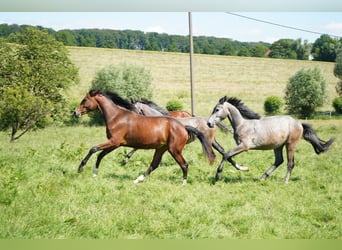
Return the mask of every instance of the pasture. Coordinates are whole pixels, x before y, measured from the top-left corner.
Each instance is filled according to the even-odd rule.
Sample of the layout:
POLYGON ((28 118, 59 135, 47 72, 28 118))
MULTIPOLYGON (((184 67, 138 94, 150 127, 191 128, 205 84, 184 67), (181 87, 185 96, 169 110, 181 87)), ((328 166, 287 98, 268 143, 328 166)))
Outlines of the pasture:
MULTIPOLYGON (((152 158, 153 151, 140 150, 122 167, 121 162, 129 148, 120 148, 103 158, 97 178, 92 178, 92 170, 96 157, 92 157, 81 174, 76 173, 80 162, 91 147, 105 141, 105 128, 80 125, 71 127, 51 127, 30 133, 11 144, 6 133, 0 132, 0 238, 13 239, 225 239, 342 239, 342 197, 341 193, 342 173, 341 159, 342 119, 334 117, 310 121, 320 138, 327 139, 335 135, 336 140, 328 152, 317 156, 309 143, 301 140, 296 149, 295 167, 288 185, 282 182, 287 170, 284 162, 266 181, 260 181, 259 177, 274 162, 273 151, 250 151, 234 157, 237 162, 250 168, 250 172, 239 172, 226 162, 221 181, 215 183, 214 178, 221 157, 216 152, 217 158, 213 167, 203 158, 200 142, 195 142, 186 146, 183 154, 189 164, 188 183, 183 187, 181 170, 171 156, 166 153, 162 161, 162 165, 140 184, 133 184, 133 180, 145 171, 152 158)), ((224 95, 235 96, 243 100, 246 105, 263 115, 263 100, 271 94, 282 96, 288 78, 302 67, 319 67, 327 78, 331 100, 335 95, 334 88, 336 81, 332 73, 333 63, 196 55, 195 68, 196 115, 208 116, 220 97, 224 95)), ((143 65, 150 70, 154 79, 154 100, 163 107, 170 98, 182 100, 185 109, 190 110, 188 55, 182 54, 83 48, 69 48, 72 60, 80 67, 81 84, 70 89, 67 94, 74 101, 79 101, 89 89, 90 82, 97 69, 109 64, 123 62, 143 65)), ((231 133, 227 134, 218 131, 217 139, 227 151, 235 145, 231 133)), ((330 103, 321 109, 327 111, 332 109, 330 103)))

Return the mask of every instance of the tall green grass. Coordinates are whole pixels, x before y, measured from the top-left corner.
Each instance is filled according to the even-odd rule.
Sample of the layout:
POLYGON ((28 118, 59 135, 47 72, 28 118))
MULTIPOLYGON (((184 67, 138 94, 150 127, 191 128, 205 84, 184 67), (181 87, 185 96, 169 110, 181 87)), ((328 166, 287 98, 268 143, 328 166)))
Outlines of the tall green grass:
MULTIPOLYGON (((326 138, 332 134, 339 136, 328 153, 316 156, 310 145, 302 140, 296 151, 296 166, 289 184, 285 185, 283 181, 286 171, 285 165, 280 167, 266 182, 257 180, 261 175, 273 162, 273 153, 269 151, 251 151, 234 158, 240 163, 250 167, 250 172, 238 172, 226 163, 222 181, 215 183, 214 178, 219 158, 212 167, 204 160, 199 142, 195 142, 185 147, 184 156, 189 163, 189 177, 187 186, 181 186, 182 175, 180 168, 168 154, 164 156, 162 165, 142 183, 137 185, 133 184, 133 180, 146 170, 152 156, 152 152, 142 150, 137 152, 125 167, 120 164, 127 149, 121 148, 108 155, 102 162, 98 177, 92 178, 92 166, 95 162, 96 157, 91 158, 83 173, 77 174, 78 165, 91 146, 105 140, 104 127, 90 127, 50 128, 35 132, 14 143, 9 143, 5 134, 1 132, 0 161, 0 238, 31 239, 143 239, 189 239, 212 238, 247 239, 267 239, 274 238, 337 239, 342 237, 341 192, 342 171, 340 165, 341 127, 330 121, 324 121, 315 126, 320 136, 326 138)), ((219 133, 217 138, 227 149, 233 147, 232 136, 219 133)))

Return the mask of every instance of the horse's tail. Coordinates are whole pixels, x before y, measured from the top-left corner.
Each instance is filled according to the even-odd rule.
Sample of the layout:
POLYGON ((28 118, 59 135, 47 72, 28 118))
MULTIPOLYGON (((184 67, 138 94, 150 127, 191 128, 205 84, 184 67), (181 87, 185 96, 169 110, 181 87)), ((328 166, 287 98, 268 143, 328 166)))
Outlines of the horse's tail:
POLYGON ((205 138, 204 134, 197 129, 191 126, 186 125, 185 127, 190 137, 192 136, 196 136, 200 141, 202 145, 204 155, 207 157, 211 165, 213 163, 215 159, 215 155, 212 148, 210 143, 206 137, 205 138))
POLYGON ((303 131, 303 137, 306 141, 310 142, 314 149, 316 153, 317 154, 321 154, 319 153, 325 152, 329 149, 330 145, 334 142, 335 138, 331 138, 327 141, 325 141, 319 138, 314 130, 310 124, 302 123, 303 131))

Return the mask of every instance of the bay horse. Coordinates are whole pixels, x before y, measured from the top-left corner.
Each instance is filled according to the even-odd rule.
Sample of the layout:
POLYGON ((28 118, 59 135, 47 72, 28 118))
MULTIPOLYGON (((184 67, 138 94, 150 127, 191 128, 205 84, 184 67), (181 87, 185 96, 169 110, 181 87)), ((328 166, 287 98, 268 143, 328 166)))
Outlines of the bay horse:
MULTIPOLYGON (((228 98, 225 96, 220 98, 218 103, 214 108, 208 122, 208 127, 214 127, 216 123, 228 117, 234 131, 234 138, 237 146, 230 151, 226 153, 225 157, 234 167, 239 165, 231 159, 232 157, 250 149, 261 150, 274 150, 275 162, 260 178, 265 180, 277 167, 283 163, 283 148, 286 147, 287 157, 287 173, 285 177, 285 183, 288 183, 294 166, 294 154, 296 145, 302 137, 312 145, 317 154, 327 151, 335 138, 332 138, 327 141, 320 139, 310 124, 302 123, 289 116, 275 116, 263 117, 252 111, 237 98, 228 98)), ((217 170, 216 176, 216 180, 220 180, 223 167, 221 163, 217 170)))
POLYGON ((189 138, 197 137, 200 141, 205 155, 211 164, 215 161, 215 157, 210 144, 203 135, 195 128, 188 126, 184 126, 178 121, 169 117, 151 117, 141 116, 132 110, 136 110, 132 104, 115 93, 112 92, 95 89, 88 92, 75 110, 74 115, 78 117, 97 109, 101 112, 104 118, 106 126, 107 141, 91 148, 86 156, 82 161, 78 168, 78 173, 82 172, 84 167, 91 156, 98 151, 103 151, 98 155, 94 169, 94 176, 98 173, 100 163, 103 157, 117 148, 123 146, 144 149, 155 149, 153 159, 147 170, 133 182, 136 183, 143 181, 145 177, 158 167, 164 153, 168 151, 179 165, 183 173, 183 184, 187 183, 187 174, 188 164, 185 160, 182 154, 183 149, 189 138))
MULTIPOLYGON (((181 122, 185 126, 191 126, 199 130, 204 135, 214 148, 216 150, 222 155, 224 155, 225 151, 221 145, 217 141, 215 138, 216 128, 211 128, 207 126, 207 119, 203 117, 197 116, 189 116, 185 117, 175 118, 181 122)), ((174 116, 176 113, 171 113, 165 110, 154 102, 143 98, 141 100, 137 101, 130 100, 135 107, 138 113, 147 116, 174 116)), ((138 150, 133 148, 125 157, 123 164, 126 164, 131 156, 138 150)), ((221 161, 224 161, 223 157, 221 161)), ((187 142, 189 143, 194 140, 187 142)), ((242 168, 238 170, 243 170, 242 168)), ((179 112, 178 115, 179 117, 179 112)))

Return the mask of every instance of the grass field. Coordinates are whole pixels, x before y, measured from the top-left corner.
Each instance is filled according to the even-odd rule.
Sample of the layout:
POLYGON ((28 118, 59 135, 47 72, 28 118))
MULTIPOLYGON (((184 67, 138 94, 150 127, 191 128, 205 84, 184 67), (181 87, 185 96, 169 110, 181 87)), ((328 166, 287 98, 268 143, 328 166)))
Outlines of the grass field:
MULTIPOLYGON (((317 156, 309 143, 301 140, 295 153, 296 166, 289 184, 285 185, 283 181, 286 171, 285 164, 275 171, 267 181, 259 181, 259 177, 273 162, 273 151, 249 151, 234 158, 237 162, 250 167, 250 172, 238 172, 226 163, 222 176, 222 181, 215 183, 214 178, 220 156, 212 167, 204 160, 199 141, 186 146, 184 156, 189 163, 188 185, 182 186, 181 170, 169 155, 165 154, 161 167, 142 183, 134 186, 133 180, 146 170, 154 152, 139 150, 125 167, 120 165, 127 148, 120 148, 103 159, 97 179, 92 177, 92 167, 97 158, 91 158, 82 174, 77 174, 77 166, 91 147, 105 140, 105 128, 79 125, 72 127, 52 127, 29 133, 16 142, 10 143, 7 133, 0 132, 0 238, 4 239, 206 239, 342 239, 342 197, 341 193, 342 173, 341 158, 342 120, 334 117, 322 120, 310 120, 319 136, 325 140, 334 135, 337 139, 327 153, 317 156)), ((330 96, 334 96, 335 79, 332 74, 333 63, 326 63, 195 55, 196 99, 196 113, 207 116, 219 98, 225 94, 239 97, 250 107, 261 113, 264 98, 271 94, 281 95, 288 77, 304 66, 319 66, 329 82, 330 96)), ((125 62, 143 65, 150 70, 154 78, 154 100, 162 106, 171 98, 177 98, 183 101, 185 108, 189 110, 188 55, 176 54, 80 48, 70 48, 72 60, 80 67, 81 84, 69 90, 68 94, 72 100, 80 100, 89 88, 90 82, 96 70, 107 64, 125 62)), ((234 146, 232 134, 217 133, 217 140, 228 150, 234 146)), ((331 109, 329 104, 323 110, 331 109)))
MULTIPOLYGON (((196 115, 209 116, 211 109, 222 95, 235 96, 241 99, 251 108, 258 112, 263 113, 263 104, 267 96, 273 95, 284 96, 284 91, 289 78, 302 68, 308 68, 319 67, 327 81, 330 99, 322 110, 332 110, 331 103, 332 99, 337 96, 335 86, 338 80, 333 74, 334 63, 260 58, 236 57, 203 55, 195 54, 194 59, 194 79, 195 111, 196 115)), ((72 59, 80 69, 81 84, 71 89, 68 94, 77 100, 83 97, 90 85, 96 71, 107 65, 123 63, 139 65, 150 71, 153 77, 154 93, 153 100, 164 107, 168 100, 175 99, 182 101, 185 109, 191 111, 190 90, 189 55, 180 53, 161 53, 155 52, 88 48, 70 47, 70 54, 72 59)))

